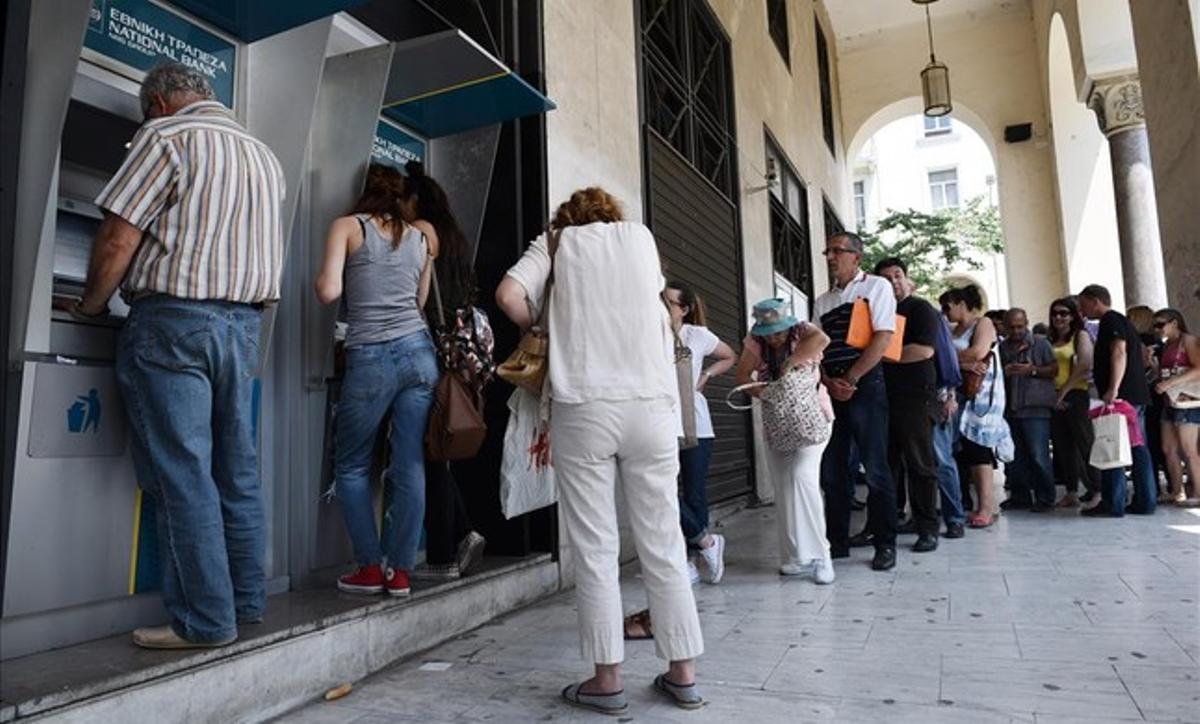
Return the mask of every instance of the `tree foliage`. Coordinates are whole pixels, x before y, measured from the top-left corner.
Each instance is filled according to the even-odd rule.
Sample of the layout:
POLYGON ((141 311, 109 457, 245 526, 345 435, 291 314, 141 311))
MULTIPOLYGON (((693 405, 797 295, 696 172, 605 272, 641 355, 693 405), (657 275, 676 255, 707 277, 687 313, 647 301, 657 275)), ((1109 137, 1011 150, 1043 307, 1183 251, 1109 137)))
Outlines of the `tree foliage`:
POLYGON ((879 220, 874 229, 860 231, 865 247, 862 267, 869 270, 879 261, 888 257, 900 257, 908 266, 908 273, 922 295, 934 298, 944 290, 946 277, 955 271, 965 269, 977 270, 983 268, 983 258, 1003 251, 1003 238, 998 210, 982 195, 969 200, 962 206, 943 210, 932 214, 912 209, 904 211, 889 210, 887 215, 879 220))

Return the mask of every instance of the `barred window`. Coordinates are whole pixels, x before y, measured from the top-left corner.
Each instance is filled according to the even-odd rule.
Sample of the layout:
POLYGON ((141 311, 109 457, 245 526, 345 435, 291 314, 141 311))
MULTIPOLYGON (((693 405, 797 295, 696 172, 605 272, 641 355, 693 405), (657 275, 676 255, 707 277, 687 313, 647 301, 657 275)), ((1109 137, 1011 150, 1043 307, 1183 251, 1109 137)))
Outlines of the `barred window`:
POLYGON ((824 138, 831 153, 837 158, 836 145, 831 70, 828 46, 825 35, 820 23, 816 20, 815 27, 822 123, 824 138))
POLYGON ((813 288, 809 220, 807 208, 807 191, 791 164, 768 133, 766 140, 767 165, 775 168, 778 180, 771 188, 770 199, 770 230, 775 274, 806 295, 806 299, 813 299, 813 288))
POLYGON ((660 135, 727 198, 734 199, 734 141, 732 129, 732 79, 729 40, 704 0, 641 0, 640 18, 642 38, 643 104, 645 123, 660 135))

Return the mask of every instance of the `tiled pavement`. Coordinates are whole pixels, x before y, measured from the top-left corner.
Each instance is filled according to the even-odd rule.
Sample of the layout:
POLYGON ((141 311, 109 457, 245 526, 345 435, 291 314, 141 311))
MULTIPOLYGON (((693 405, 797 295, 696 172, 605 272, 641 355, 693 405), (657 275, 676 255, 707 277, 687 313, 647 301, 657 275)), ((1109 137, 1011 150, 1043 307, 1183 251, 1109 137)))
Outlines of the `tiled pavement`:
MULTIPOLYGON (((838 579, 831 587, 776 576, 773 509, 745 510, 726 520, 728 571, 722 585, 696 588, 707 651, 698 668, 708 706, 695 713, 676 709, 648 688, 661 666, 650 642, 631 642, 627 648, 626 685, 631 707, 621 722, 972 722, 1037 722, 1200 721, 1200 511, 1167 507, 1151 518, 1083 519, 1073 512, 1005 514, 994 528, 943 542, 937 552, 917 555, 901 548, 899 566, 890 573, 869 570, 869 550, 856 550, 851 560, 836 562, 838 579)), ((589 673, 579 656, 570 592, 508 616, 358 683, 353 693, 338 702, 317 702, 284 718, 288 722, 478 722, 611 721, 602 716, 572 709, 558 700, 559 689, 589 673)), ((627 611, 644 606, 644 593, 635 564, 626 569, 623 588, 627 611)))

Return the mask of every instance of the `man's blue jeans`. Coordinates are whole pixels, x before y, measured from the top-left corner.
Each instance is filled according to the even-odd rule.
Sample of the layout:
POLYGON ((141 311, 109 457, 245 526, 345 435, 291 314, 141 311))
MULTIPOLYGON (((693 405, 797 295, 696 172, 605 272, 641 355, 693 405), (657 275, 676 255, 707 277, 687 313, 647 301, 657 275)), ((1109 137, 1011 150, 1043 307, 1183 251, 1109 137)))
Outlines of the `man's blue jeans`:
POLYGON ((1008 466, 1011 496, 1014 500, 1045 505, 1053 505, 1055 501, 1055 484, 1050 449, 1050 435, 1051 421, 1049 417, 1025 417, 1009 419, 1015 446, 1015 457, 1013 463, 1008 466))
MULTIPOLYGON (((1151 457, 1146 444, 1132 447, 1132 475, 1134 487, 1133 500, 1129 512, 1137 514, 1153 514, 1156 508, 1157 498, 1157 486, 1151 457)), ((1126 503, 1127 487, 1124 468, 1117 468, 1102 471, 1101 506, 1106 506, 1113 516, 1124 516, 1126 503)), ((1138 415, 1138 423, 1142 429, 1142 438, 1146 441, 1145 428, 1145 405, 1135 405, 1138 415)))
POLYGON ((834 549, 848 548, 852 490, 848 479, 857 473, 850 468, 852 443, 856 446, 866 469, 869 492, 867 530, 873 534, 875 548, 894 548, 897 528, 896 489, 887 461, 888 405, 882 371, 877 367, 859 380, 855 395, 847 402, 834 402, 835 416, 831 438, 822 458, 821 479, 824 496, 828 540, 834 549))
POLYGON ((336 490, 358 565, 379 564, 386 553, 388 566, 408 571, 413 568, 421 534, 425 503, 424 437, 439 371, 432 340, 426 330, 392 340, 348 349, 346 369, 336 413, 335 458, 336 490), (383 420, 391 412, 390 459, 386 475, 385 506, 382 536, 377 531, 370 486, 372 455, 383 420))
POLYGON ((158 294, 135 302, 120 335, 115 369, 130 425, 132 455, 140 487, 155 501, 162 576, 162 598, 177 634, 192 642, 220 642, 236 636, 236 623, 261 619, 265 606, 265 527, 252 408, 253 381, 258 362, 261 311, 248 305, 209 301, 190 301, 158 294))
POLYGON ((707 473, 711 457, 714 440, 710 438, 701 438, 697 447, 679 451, 680 463, 681 491, 679 504, 682 530, 685 538, 690 546, 698 546, 708 534, 709 513, 706 492, 707 473))
POLYGON ((956 436, 955 423, 958 417, 952 416, 948 421, 935 423, 933 429, 933 445, 937 468, 937 474, 941 503, 941 513, 943 520, 947 526, 954 524, 962 525, 966 522, 962 501, 961 482, 959 477, 957 464, 954 455, 954 444, 956 436))

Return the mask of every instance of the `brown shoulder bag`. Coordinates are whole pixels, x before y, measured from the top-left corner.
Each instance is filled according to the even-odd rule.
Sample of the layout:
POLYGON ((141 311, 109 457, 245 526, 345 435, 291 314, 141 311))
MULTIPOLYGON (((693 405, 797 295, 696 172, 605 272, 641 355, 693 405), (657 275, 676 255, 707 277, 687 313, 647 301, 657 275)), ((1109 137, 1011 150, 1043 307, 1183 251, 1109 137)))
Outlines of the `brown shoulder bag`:
POLYGON ((524 333, 517 347, 507 360, 497 367, 496 374, 509 383, 540 396, 548 371, 549 361, 548 357, 549 347, 547 313, 551 291, 554 281, 554 263, 561 230, 556 230, 550 233, 547 244, 550 261, 550 272, 543 293, 538 318, 532 327, 524 333))
POLYGON ((443 327, 445 317, 435 268, 432 274, 432 284, 438 316, 438 328, 433 330, 442 373, 436 386, 434 400, 429 416, 425 439, 426 458, 432 461, 453 461, 473 458, 482 446, 487 432, 483 414, 484 403, 481 388, 470 365, 460 364, 452 357, 457 345, 443 337, 453 335, 453 330, 443 327))

